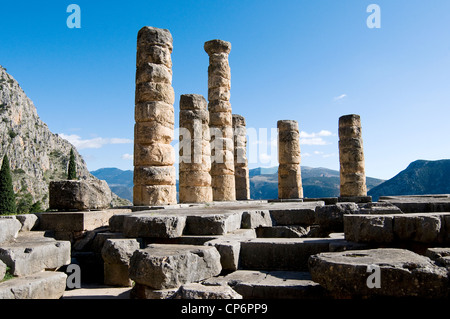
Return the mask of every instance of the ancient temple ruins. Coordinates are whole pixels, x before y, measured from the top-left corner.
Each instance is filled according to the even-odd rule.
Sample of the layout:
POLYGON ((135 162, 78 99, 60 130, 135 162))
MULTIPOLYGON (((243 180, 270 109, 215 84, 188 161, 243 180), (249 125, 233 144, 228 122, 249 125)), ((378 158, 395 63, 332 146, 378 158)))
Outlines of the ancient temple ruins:
POLYGON ((59 298, 70 295, 68 269, 81 269, 83 281, 128 288, 128 298, 143 299, 299 299, 399 298, 410 297, 449 299, 450 293, 450 195, 398 196, 383 196, 375 203, 367 193, 360 115, 343 115, 339 120, 340 197, 305 198, 302 185, 299 123, 295 120, 278 120, 278 199, 251 200, 247 155, 246 122, 243 116, 232 113, 230 101, 230 67, 228 61, 231 43, 220 40, 207 41, 203 46, 209 56, 208 79, 208 97, 189 93, 180 95, 179 132, 179 199, 176 193, 175 151, 171 145, 174 136, 174 91, 172 87, 172 37, 169 30, 145 27, 138 32, 137 49, 134 162, 134 205, 112 209, 107 205, 110 200, 94 200, 102 196, 97 185, 81 187, 78 182, 59 182, 51 185, 50 202, 54 211, 23 215, 0 217, 0 299, 28 299, 59 298), (2 282, 6 272, 13 278, 2 282))

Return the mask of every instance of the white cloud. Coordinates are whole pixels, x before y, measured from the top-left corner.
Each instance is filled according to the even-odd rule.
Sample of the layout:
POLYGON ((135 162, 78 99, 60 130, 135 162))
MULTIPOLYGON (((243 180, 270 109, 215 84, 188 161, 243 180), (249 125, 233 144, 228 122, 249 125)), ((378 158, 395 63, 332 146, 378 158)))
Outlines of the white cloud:
POLYGON ((59 136, 68 141, 75 146, 77 150, 88 149, 93 149, 91 148, 97 149, 102 147, 108 144, 126 144, 133 143, 133 140, 129 139, 119 138, 105 138, 99 137, 91 139, 83 139, 79 136, 74 134, 69 135, 63 134, 59 134, 59 136))
POLYGON ((333 136, 333 133, 329 131, 325 130, 321 130, 320 132, 316 133, 309 133, 302 131, 300 133, 300 138, 309 138, 324 137, 333 136))
POLYGON ((342 95, 336 97, 335 96, 333 100, 336 101, 338 101, 343 99, 348 96, 346 94, 342 94, 342 95))
POLYGON ((125 160, 133 160, 133 155, 131 154, 126 153, 122 155, 121 158, 125 160))
POLYGON ((327 137, 335 135, 331 132, 326 130, 321 130, 320 132, 316 133, 309 133, 302 131, 300 133, 300 144, 305 145, 325 145, 330 144, 323 139, 323 137, 327 137))

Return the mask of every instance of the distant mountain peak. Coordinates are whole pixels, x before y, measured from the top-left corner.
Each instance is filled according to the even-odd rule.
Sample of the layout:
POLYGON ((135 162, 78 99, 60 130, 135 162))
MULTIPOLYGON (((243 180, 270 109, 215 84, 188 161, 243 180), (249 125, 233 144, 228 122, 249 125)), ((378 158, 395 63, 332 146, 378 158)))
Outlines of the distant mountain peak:
POLYGON ((372 196, 374 200, 378 200, 379 196, 412 195, 439 194, 450 193, 450 159, 442 159, 440 160, 416 160, 409 164, 406 169, 402 171, 392 178, 377 186, 370 190, 368 194, 372 196))

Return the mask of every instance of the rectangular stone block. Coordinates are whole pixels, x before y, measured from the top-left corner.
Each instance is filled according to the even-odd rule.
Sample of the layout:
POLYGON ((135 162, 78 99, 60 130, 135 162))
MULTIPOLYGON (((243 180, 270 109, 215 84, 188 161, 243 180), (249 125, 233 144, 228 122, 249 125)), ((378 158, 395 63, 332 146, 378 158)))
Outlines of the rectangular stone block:
POLYGON ((124 217, 123 232, 124 236, 134 238, 145 237, 168 238, 172 238, 181 237, 186 224, 186 216, 176 215, 171 215, 160 213, 141 213, 143 214, 130 215, 124 217))
POLYGON ((71 258, 71 246, 69 241, 57 241, 51 238, 43 237, 41 240, 36 237, 30 239, 28 234, 25 236, 23 232, 15 241, 7 244, 3 244, 0 248, 0 259, 10 268, 10 272, 15 276, 28 276, 41 271, 58 269, 59 267, 70 264, 71 258))
POLYGON ((223 236, 219 236, 212 240, 205 242, 204 245, 210 246, 214 246, 218 251, 221 257, 222 270, 233 271, 238 270, 239 266, 240 242, 244 240, 249 239, 256 238, 255 230, 251 229, 245 230, 241 229, 236 231, 229 234, 223 236))
POLYGON ((308 260, 309 256, 323 252, 328 252, 330 243, 340 239, 324 238, 260 238, 250 240, 241 242, 240 261, 242 269, 267 270, 308 271, 308 260))
POLYGON ((314 282, 308 272, 286 271, 267 271, 245 270, 239 270, 225 276, 217 280, 215 278, 208 280, 203 284, 210 284, 214 285, 221 284, 228 284, 237 292, 242 295, 244 299, 320 299, 329 298, 326 291, 318 284, 314 282))
POLYGON ((254 211, 244 211, 242 215, 242 220, 241 227, 245 229, 252 229, 257 228, 263 226, 272 226, 273 224, 271 216, 269 210, 256 210, 254 211))
POLYGON ((380 196, 379 202, 388 202, 396 206, 405 213, 415 213, 438 212, 450 212, 450 195, 443 194, 441 195, 429 195, 407 196, 380 196))
POLYGON ((274 222, 274 225, 311 225, 315 223, 316 219, 316 213, 314 207, 308 208, 302 208, 299 204, 299 208, 290 208, 286 207, 285 209, 281 208, 275 209, 269 209, 270 214, 274 222))
POLYGON ((107 209, 111 206, 112 198, 112 193, 106 181, 100 180, 64 180, 62 181, 51 181, 49 185, 49 205, 50 209, 63 210, 77 210, 81 211, 86 210, 107 209))
POLYGON ((402 214, 394 217, 394 234, 397 240, 404 241, 411 241, 423 243, 439 243, 444 242, 446 235, 444 215, 436 215, 431 213, 429 214, 402 214))
POLYGON ((208 213, 195 215, 195 214, 187 216, 185 232, 184 233, 188 235, 220 235, 225 234, 231 232, 240 228, 241 226, 242 212, 224 212, 222 213, 208 213))
POLYGON ((108 226, 110 218, 116 214, 131 212, 131 209, 107 209, 109 210, 76 212, 50 212, 38 213, 39 221, 39 229, 42 230, 66 231, 73 232, 77 232, 93 230, 99 227, 108 226))
POLYGON ((413 242, 426 244, 437 243, 435 244, 448 242, 449 238, 445 220, 450 214, 450 213, 417 213, 413 214, 357 215, 344 215, 344 230, 346 239, 350 241, 361 242, 387 243, 402 242, 413 242))
POLYGON ((0 284, 0 299, 59 299, 63 296, 66 286, 67 275, 62 272, 44 271, 24 277, 10 279, 0 284))
POLYGON ((355 214, 353 215, 343 215, 345 239, 349 241, 358 242, 364 242, 387 243, 394 241, 394 234, 393 223, 394 217, 391 215, 365 215, 355 214))
POLYGON ((153 244, 144 249, 136 251, 131 258, 130 263, 130 278, 137 283, 145 285, 157 290, 162 289, 176 288, 186 283, 201 281, 217 275, 221 272, 220 255, 215 247, 207 246, 173 245, 167 245, 153 244))

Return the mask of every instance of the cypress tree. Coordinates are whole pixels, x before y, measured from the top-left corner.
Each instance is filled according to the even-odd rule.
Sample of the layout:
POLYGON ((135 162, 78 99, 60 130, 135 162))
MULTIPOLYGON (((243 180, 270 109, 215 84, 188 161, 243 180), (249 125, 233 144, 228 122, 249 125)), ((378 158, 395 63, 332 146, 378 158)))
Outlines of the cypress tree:
POLYGON ((13 188, 9 162, 7 155, 5 155, 3 159, 2 164, 0 171, 0 215, 15 214, 16 212, 16 207, 14 190, 13 188))
POLYGON ((68 169, 68 179, 71 180, 76 180, 76 169, 75 156, 73 150, 74 149, 71 149, 70 154, 68 169))

